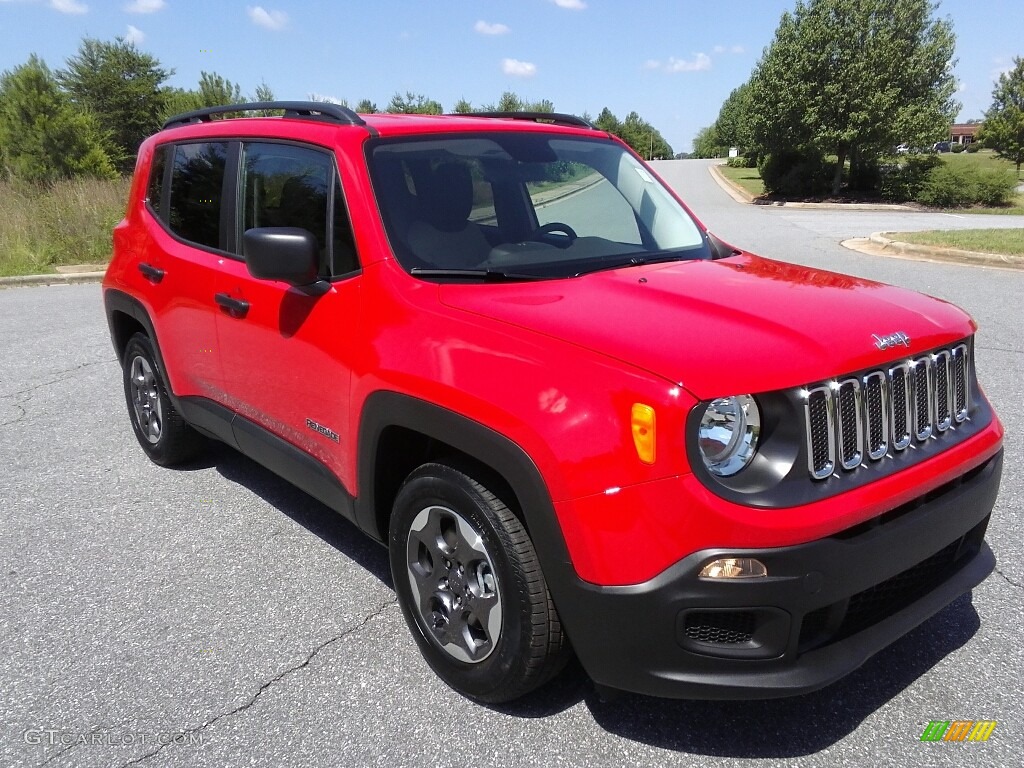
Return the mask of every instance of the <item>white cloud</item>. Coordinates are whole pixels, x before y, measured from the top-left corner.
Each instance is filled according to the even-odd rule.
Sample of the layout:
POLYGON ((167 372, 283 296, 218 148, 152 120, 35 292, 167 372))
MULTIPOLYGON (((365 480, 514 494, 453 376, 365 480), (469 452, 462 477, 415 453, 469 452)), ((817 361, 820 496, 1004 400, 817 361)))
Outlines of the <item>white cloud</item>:
POLYGON ((165 0, 134 0, 123 7, 127 13, 143 14, 148 14, 157 12, 165 8, 166 4, 165 0))
POLYGON ((248 6, 247 13, 252 22, 257 25, 273 31, 277 31, 282 29, 288 24, 288 16, 284 11, 270 10, 269 11, 260 6, 248 6))
POLYGON ((54 9, 62 13, 76 15, 80 15, 88 12, 88 6, 76 0, 50 0, 50 6, 54 9))
POLYGON ((477 33, 485 35, 499 35, 506 34, 511 30, 507 25, 500 23, 490 23, 479 19, 474 25, 474 29, 477 33))
POLYGON ((715 45, 712 51, 716 54, 722 54, 726 53, 737 54, 742 54, 745 52, 745 48, 741 45, 733 45, 729 46, 721 45, 715 45))
POLYGON ((143 31, 132 25, 128 25, 127 29, 127 33, 124 37, 126 42, 135 45, 140 45, 145 39, 145 34, 143 31))
POLYGON ((562 8, 573 10, 582 10, 587 7, 586 3, 581 0, 552 0, 550 1, 562 8))
POLYGON ((694 54, 692 59, 679 59, 675 57, 670 57, 665 61, 650 59, 644 62, 643 68, 647 70, 657 70, 670 73, 705 71, 712 68, 712 60, 707 54, 700 52, 694 54))
POLYGON ((505 58, 502 63, 502 69, 505 74, 518 77, 531 77, 535 75, 537 71, 536 65, 532 63, 510 58, 505 58))

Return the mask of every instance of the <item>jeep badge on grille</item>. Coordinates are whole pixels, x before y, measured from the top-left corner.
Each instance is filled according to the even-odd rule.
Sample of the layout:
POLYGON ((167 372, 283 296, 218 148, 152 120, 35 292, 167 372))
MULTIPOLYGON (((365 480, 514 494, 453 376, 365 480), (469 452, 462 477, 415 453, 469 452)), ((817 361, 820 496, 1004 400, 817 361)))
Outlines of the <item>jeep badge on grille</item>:
POLYGON ((901 331, 884 336, 873 335, 875 346, 881 350, 885 350, 900 345, 910 347, 910 337, 905 333, 901 331))

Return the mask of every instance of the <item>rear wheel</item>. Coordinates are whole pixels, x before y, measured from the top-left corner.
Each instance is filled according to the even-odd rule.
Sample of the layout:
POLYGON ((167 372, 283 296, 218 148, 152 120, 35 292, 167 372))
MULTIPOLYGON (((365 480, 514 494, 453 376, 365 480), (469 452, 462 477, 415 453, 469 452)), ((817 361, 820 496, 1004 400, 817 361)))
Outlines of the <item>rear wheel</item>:
POLYGON ((157 357, 150 339, 142 333, 135 333, 126 346, 122 362, 124 388, 131 423, 137 440, 150 459, 163 466, 178 464, 196 456, 203 446, 204 439, 191 428, 174 408, 168 395, 168 389, 157 362, 157 357))
POLYGON ((466 696, 492 704, 516 699, 544 683, 563 667, 569 651, 532 543, 523 525, 500 498, 471 476, 444 464, 425 464, 408 476, 396 499, 391 519, 389 548, 393 578, 405 618, 427 662, 446 683, 466 696))

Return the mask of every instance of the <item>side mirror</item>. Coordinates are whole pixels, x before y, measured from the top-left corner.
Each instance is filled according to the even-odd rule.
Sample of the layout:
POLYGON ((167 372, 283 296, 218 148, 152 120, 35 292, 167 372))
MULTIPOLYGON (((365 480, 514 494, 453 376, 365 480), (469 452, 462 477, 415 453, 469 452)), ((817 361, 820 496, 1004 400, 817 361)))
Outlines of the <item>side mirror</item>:
POLYGON ((252 228, 244 232, 242 246, 243 254, 249 273, 258 279, 279 280, 295 286, 309 286, 318 282, 319 260, 319 250, 315 235, 306 229, 294 227, 252 228))

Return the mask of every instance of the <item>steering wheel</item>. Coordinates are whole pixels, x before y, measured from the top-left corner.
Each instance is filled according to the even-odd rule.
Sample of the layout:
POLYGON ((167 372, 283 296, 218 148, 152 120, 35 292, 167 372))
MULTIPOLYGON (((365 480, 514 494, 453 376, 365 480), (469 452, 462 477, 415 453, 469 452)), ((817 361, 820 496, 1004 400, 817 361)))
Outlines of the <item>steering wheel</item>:
POLYGON ((531 237, 534 240, 540 240, 545 235, 553 233, 561 233, 567 236, 564 242, 554 243, 561 248, 569 248, 578 236, 574 229, 567 224, 560 222, 551 222, 537 228, 531 237))

